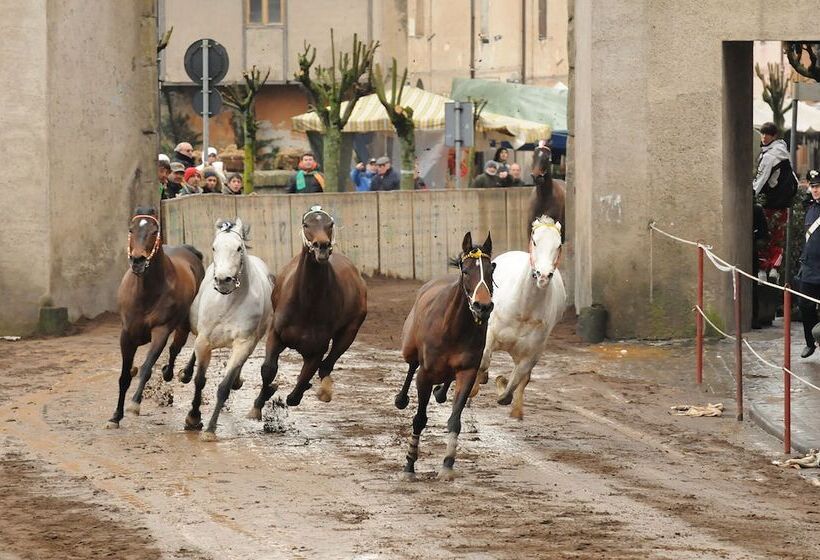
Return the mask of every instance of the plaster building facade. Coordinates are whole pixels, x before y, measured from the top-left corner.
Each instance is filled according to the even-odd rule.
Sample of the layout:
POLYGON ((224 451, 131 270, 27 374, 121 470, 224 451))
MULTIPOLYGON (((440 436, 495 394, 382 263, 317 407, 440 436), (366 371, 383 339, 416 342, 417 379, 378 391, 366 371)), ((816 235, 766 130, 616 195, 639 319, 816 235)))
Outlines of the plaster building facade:
POLYGON ((157 110, 156 75, 156 21, 154 0, 111 2, 104 0, 34 0, 28 1, 0 0, 0 37, 0 79, 4 85, 0 90, 0 143, 4 147, 7 162, 0 183, 0 247, 0 334, 25 335, 36 326, 40 305, 47 300, 68 308, 71 320, 116 309, 116 289, 126 266, 126 243, 129 214, 137 204, 159 204, 156 182, 157 110))

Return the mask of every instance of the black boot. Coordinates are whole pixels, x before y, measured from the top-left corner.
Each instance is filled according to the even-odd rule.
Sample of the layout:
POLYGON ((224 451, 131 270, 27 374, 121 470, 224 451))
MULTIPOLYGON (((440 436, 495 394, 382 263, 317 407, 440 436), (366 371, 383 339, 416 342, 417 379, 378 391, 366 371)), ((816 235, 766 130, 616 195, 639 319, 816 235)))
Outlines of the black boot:
POLYGON ((807 358, 812 355, 815 351, 815 345, 808 346, 808 344, 804 349, 801 354, 801 358, 807 358))

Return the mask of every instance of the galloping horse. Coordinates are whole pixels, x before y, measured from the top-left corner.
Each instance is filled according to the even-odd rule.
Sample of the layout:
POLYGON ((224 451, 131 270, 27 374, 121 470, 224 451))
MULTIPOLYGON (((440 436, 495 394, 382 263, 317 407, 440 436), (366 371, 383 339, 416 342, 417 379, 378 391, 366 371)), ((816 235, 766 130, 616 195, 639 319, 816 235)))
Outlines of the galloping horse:
POLYGON ((303 357, 303 365, 295 386, 285 401, 290 407, 299 404, 305 391, 311 387, 311 379, 318 369, 321 384, 317 392, 318 399, 328 403, 332 398, 332 379, 330 375, 336 362, 353 342, 367 314, 366 286, 359 272, 352 262, 333 248, 334 232, 334 219, 319 206, 313 206, 303 216, 301 234, 304 248, 280 271, 272 296, 273 316, 268 332, 265 359, 261 369, 262 388, 248 417, 261 419, 261 409, 277 388, 273 383, 278 371, 278 358, 285 348, 295 349, 303 357))
POLYGON ((190 317, 192 332, 196 333, 195 350, 180 379, 185 383, 189 382, 195 361, 198 366, 191 409, 185 420, 186 429, 202 429, 200 407, 202 390, 206 381, 205 376, 213 348, 232 347, 225 376, 217 391, 217 401, 207 428, 201 439, 208 441, 214 440, 218 416, 232 388, 237 389, 243 384, 240 375, 242 367, 266 331, 271 313, 271 299, 273 280, 265 263, 258 257, 247 254, 249 225, 244 225, 238 217, 234 222, 218 219, 213 246, 213 261, 206 271, 200 290, 191 308, 190 317))
POLYGON ((133 359, 138 346, 151 342, 147 356, 139 371, 140 377, 139 384, 128 406, 128 411, 138 415, 145 385, 151 377, 152 369, 163 350, 171 333, 175 333, 169 354, 169 363, 162 368, 164 381, 172 380, 175 359, 186 342, 190 328, 189 321, 189 310, 204 274, 201 253, 189 245, 171 247, 162 245, 160 225, 155 208, 137 208, 130 223, 128 239, 128 253, 130 268, 123 277, 118 292, 118 300, 122 324, 120 339, 122 361, 117 408, 107 427, 118 428, 123 415, 125 395, 131 383, 133 359))
POLYGON ((448 445, 439 478, 452 479, 458 438, 461 428, 461 414, 475 381, 486 339, 487 323, 493 309, 493 266, 491 262, 492 240, 489 234, 482 246, 474 246, 469 231, 463 239, 461 255, 449 263, 462 272, 455 280, 452 276, 433 279, 420 288, 413 306, 404 323, 402 338, 402 354, 409 367, 403 386, 395 398, 396 407, 403 410, 409 404, 408 391, 415 372, 419 370, 416 380, 418 399, 418 410, 413 419, 413 433, 406 458, 405 477, 414 478, 420 436, 427 423, 427 407, 434 385, 443 384, 444 392, 455 379, 456 387, 452 412, 448 422, 448 445))
MULTIPOLYGON (((540 217, 546 215, 561 224, 565 224, 565 211, 566 185, 564 181, 553 179, 551 171, 551 151, 544 143, 539 143, 533 153, 531 172, 535 184, 535 188, 529 202, 529 219, 527 223, 527 235, 530 235, 529 226, 540 217)), ((565 237, 565 232, 562 230, 562 241, 565 237)))
MULTIPOLYGON (((479 383, 486 383, 488 370, 493 352, 501 349, 509 353, 515 365, 509 381, 501 375, 496 378, 499 404, 509 405, 514 399, 511 416, 520 420, 523 416, 523 392, 530 379, 531 372, 544 349, 549 335, 562 316, 566 305, 566 292, 558 265, 561 253, 561 224, 546 216, 542 216, 533 222, 531 228, 529 252, 509 251, 497 257, 493 263, 499 266, 494 277, 497 289, 493 299, 495 307, 488 324, 486 344, 478 375, 479 383)), ((477 384, 474 393, 479 389, 477 384)))

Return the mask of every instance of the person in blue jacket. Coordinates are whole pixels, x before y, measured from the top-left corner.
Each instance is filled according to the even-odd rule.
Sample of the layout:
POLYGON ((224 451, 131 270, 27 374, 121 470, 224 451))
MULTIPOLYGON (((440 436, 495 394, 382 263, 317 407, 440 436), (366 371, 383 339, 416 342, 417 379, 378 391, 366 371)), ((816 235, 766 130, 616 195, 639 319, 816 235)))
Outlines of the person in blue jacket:
MULTIPOLYGON (((804 202, 806 209, 804 224, 805 242, 800 258, 800 268, 798 273, 800 290, 803 294, 816 299, 820 299, 820 230, 820 186, 820 172, 811 169, 807 174, 807 178, 809 185, 809 193, 804 202)), ((807 358, 815 352, 816 344, 812 330, 818 322, 817 311, 817 304, 800 297, 798 304, 800 310, 806 344, 805 348, 801 354, 801 358, 807 358)))
POLYGON ((375 158, 371 158, 367 163, 361 162, 357 163, 351 171, 350 176, 352 181, 355 186, 357 192, 365 192, 371 190, 371 182, 373 177, 377 171, 375 158))

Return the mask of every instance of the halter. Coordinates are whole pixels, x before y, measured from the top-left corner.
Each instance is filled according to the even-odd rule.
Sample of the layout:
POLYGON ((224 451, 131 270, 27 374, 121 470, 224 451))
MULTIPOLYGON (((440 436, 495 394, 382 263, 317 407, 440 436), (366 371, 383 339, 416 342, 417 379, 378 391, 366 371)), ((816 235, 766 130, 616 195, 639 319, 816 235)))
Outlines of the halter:
MULTIPOLYGON (((545 152, 549 157, 551 162, 552 153, 551 149, 546 146, 537 146, 534 151, 537 152, 545 152)), ((549 173, 549 167, 538 175, 530 173, 535 183, 535 179, 544 179, 549 173)))
MULTIPOLYGON (((461 262, 462 266, 466 260, 471 258, 476 260, 479 267, 481 280, 477 283, 471 297, 467 291, 462 280, 461 284, 464 293, 470 303, 472 305, 475 301, 478 289, 483 284, 491 295, 492 291, 485 281, 484 279, 483 264, 482 257, 491 258, 489 254, 484 253, 480 248, 476 248, 461 257, 461 262)), ((473 314, 474 321, 479 325, 483 323, 473 314)))
MULTIPOLYGON (((305 222, 306 218, 311 214, 322 214, 328 217, 331 221, 331 225, 335 225, 335 221, 333 217, 319 206, 312 206, 308 211, 303 214, 302 221, 302 226, 306 225, 305 222)), ((304 232, 304 226, 301 231, 301 235, 304 247, 311 249, 312 247, 311 242, 307 238, 304 232)), ((330 242, 332 246, 334 243, 335 231, 331 236, 330 242)))
MULTIPOLYGON (((534 238, 535 231, 540 228, 551 228, 556 230, 560 236, 561 232, 560 228, 555 224, 545 223, 539 221, 532 226, 529 245, 529 261, 531 277, 537 280, 537 271, 535 267, 535 258, 533 250, 536 245, 534 238)), ((557 269, 559 265, 562 254, 563 245, 559 245, 558 253, 553 263, 553 269, 557 269)))
MULTIPOLYGON (((161 244, 161 224, 155 216, 142 214, 144 215, 136 215, 132 218, 131 222, 139 218, 153 220, 157 226, 158 229, 154 245, 151 252, 146 259, 145 270, 149 267, 151 260, 155 255, 161 244)), ((129 259, 133 258, 131 247, 132 234, 129 230, 127 249, 127 255, 129 259)))
MULTIPOLYGON (((238 289, 241 285, 241 275, 243 271, 246 252, 245 239, 241 233, 233 229, 236 224, 229 222, 223 222, 223 223, 219 231, 221 233, 227 232, 236 234, 240 238, 241 244, 241 256, 239 269, 234 279, 235 289, 238 289)), ((218 292, 216 278, 214 278, 214 287, 218 292)))

